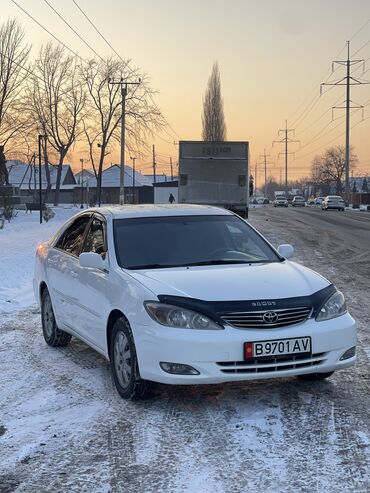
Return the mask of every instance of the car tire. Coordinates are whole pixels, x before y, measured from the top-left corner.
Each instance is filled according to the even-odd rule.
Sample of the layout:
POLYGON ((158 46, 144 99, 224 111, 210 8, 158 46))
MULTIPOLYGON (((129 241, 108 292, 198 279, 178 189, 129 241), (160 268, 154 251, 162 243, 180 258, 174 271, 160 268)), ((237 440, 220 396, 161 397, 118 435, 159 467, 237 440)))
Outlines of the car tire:
POLYGON ((56 347, 64 347, 68 345, 72 337, 70 334, 59 329, 56 324, 54 312, 51 299, 49 292, 47 288, 45 288, 42 294, 41 303, 41 317, 43 334, 45 341, 49 346, 56 347))
POLYGON ((148 394, 150 387, 150 382, 142 379, 139 372, 136 350, 133 335, 130 326, 126 319, 122 317, 117 320, 114 324, 112 331, 110 343, 110 359, 112 374, 116 388, 121 397, 125 399, 138 400, 143 398, 148 394))
POLYGON ((326 379, 330 377, 334 374, 334 371, 330 371, 332 372, 319 373, 315 373, 309 374, 298 375, 298 378, 304 380, 314 381, 326 379))

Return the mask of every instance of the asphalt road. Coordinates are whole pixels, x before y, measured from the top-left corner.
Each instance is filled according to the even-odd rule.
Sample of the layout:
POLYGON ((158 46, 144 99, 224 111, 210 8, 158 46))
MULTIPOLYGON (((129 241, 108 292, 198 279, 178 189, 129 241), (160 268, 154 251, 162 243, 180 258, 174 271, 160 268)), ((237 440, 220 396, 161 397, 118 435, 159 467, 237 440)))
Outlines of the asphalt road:
POLYGON ((273 244, 292 243, 296 248, 295 260, 315 269, 334 282, 345 293, 349 308, 359 325, 358 362, 356 367, 338 372, 328 380, 314 383, 291 378, 199 387, 157 386, 150 399, 137 403, 122 401, 115 391, 107 361, 75 338, 67 348, 53 349, 46 346, 42 338, 38 308, 4 317, 0 321, 0 493, 54 492, 65 493, 207 493, 245 493, 297 493, 366 493, 370 491, 370 373, 369 302, 370 280, 369 244, 370 213, 325 212, 315 209, 276 209, 268 206, 251 210, 250 220, 273 244))
POLYGON ((321 231, 330 235, 333 242, 337 241, 343 243, 349 248, 370 250, 370 212, 362 211, 351 211, 341 212, 334 210, 322 211, 320 206, 310 206, 306 207, 273 208, 269 207, 269 214, 275 221, 284 220, 291 220, 301 225, 306 225, 310 230, 321 231))

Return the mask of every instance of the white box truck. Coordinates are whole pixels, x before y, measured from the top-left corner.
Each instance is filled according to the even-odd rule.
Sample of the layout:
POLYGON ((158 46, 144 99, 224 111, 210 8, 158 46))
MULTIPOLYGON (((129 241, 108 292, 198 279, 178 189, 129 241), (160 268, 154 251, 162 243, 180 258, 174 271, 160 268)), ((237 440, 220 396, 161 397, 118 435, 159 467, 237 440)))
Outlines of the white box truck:
POLYGON ((248 166, 249 142, 215 142, 193 141, 179 141, 179 203, 187 203, 215 205, 229 209, 244 217, 248 217, 249 191, 249 177, 248 166))

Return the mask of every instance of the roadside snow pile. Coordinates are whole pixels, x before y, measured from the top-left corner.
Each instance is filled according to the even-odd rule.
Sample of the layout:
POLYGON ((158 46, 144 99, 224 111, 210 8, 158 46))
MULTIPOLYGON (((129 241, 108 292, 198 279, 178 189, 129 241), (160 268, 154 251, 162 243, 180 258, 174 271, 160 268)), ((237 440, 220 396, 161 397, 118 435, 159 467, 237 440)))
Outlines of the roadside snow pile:
POLYGON ((0 313, 7 313, 29 307, 35 303, 33 292, 32 283, 35 251, 38 244, 50 238, 65 221, 80 209, 74 208, 64 209, 62 208, 54 208, 55 216, 51 221, 47 223, 39 224, 39 214, 35 212, 31 214, 23 211, 19 211, 17 216, 9 223, 5 224, 4 228, 0 230, 0 313))

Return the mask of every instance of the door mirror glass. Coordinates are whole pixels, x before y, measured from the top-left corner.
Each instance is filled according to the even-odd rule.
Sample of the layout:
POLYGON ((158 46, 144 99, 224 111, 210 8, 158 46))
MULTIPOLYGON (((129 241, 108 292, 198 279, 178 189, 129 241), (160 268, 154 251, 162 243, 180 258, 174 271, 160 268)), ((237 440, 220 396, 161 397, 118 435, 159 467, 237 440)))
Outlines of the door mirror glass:
POLYGON ((287 259, 293 256, 294 252, 294 248, 292 245, 288 244, 282 244, 277 249, 279 254, 283 257, 287 259))
POLYGON ((102 256, 97 253, 92 252, 89 252, 85 253, 81 253, 79 257, 79 261, 81 266, 85 268, 89 268, 101 270, 106 270, 107 268, 107 261, 101 257, 102 256))

